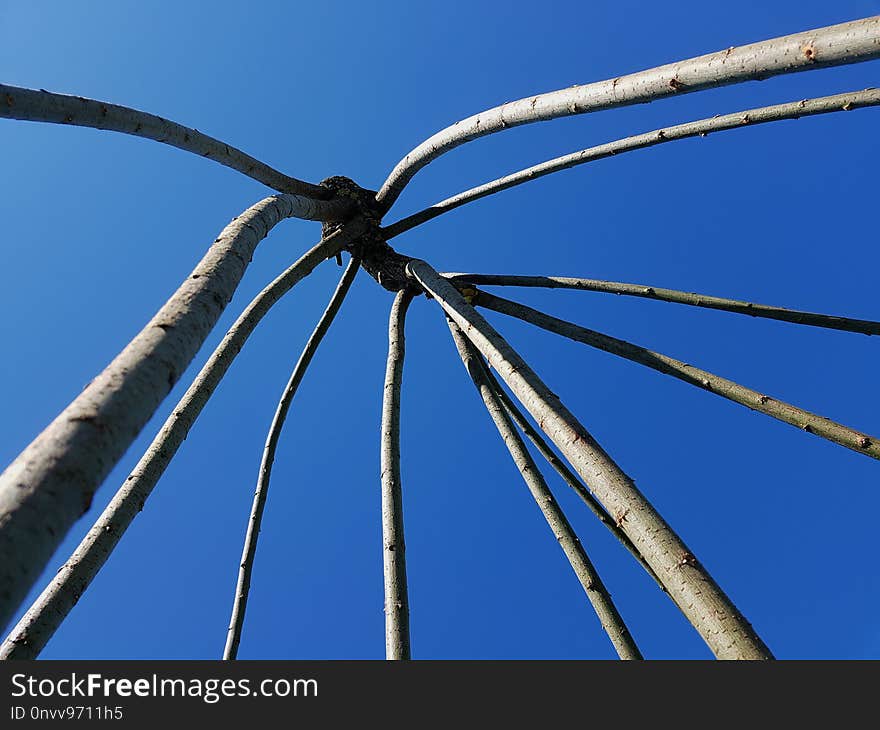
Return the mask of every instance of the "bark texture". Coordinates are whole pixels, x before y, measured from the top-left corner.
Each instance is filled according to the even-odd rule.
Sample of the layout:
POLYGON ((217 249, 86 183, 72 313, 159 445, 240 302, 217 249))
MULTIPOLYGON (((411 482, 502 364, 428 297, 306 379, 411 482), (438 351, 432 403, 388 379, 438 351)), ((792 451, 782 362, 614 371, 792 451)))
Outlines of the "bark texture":
MULTIPOLYGON (((376 204, 375 191, 362 188, 349 178, 341 176, 335 176, 323 180, 321 184, 330 188, 338 199, 349 199, 353 202, 354 208, 370 225, 368 232, 358 238, 357 245, 362 267, 379 284, 388 291, 397 292, 406 288, 411 284, 406 274, 405 268, 411 257, 400 254, 388 245, 380 228, 381 214, 376 204)), ((326 236, 344 224, 333 222, 326 222, 322 227, 326 236)))
POLYGON ((845 447, 880 460, 880 443, 878 439, 731 381, 667 356, 551 316, 529 307, 481 291, 473 300, 480 306, 521 319, 542 328, 646 366, 711 392, 845 447))
MULTIPOLYGON (((275 302, 324 260, 335 255, 365 227, 356 218, 349 227, 315 246, 259 294, 236 321, 166 421, 146 452, 78 547, 15 627, 0 648, 0 658, 33 658, 39 653, 103 565, 131 522, 144 505, 145 501, 188 433, 195 420, 253 330, 275 302)), ((2 574, 17 578, 24 596, 24 569, 17 574, 11 572, 15 565, 30 566, 32 582, 57 544, 49 545, 38 529, 34 535, 41 537, 42 554, 30 549, 28 540, 20 541, 13 532, 2 545, 14 559, 2 562, 2 574)), ((89 474, 96 474, 98 465, 109 471, 101 444, 84 438, 70 443, 65 462, 76 464, 91 452, 77 450, 78 444, 87 443, 96 451, 77 471, 54 473, 47 468, 56 462, 47 460, 42 484, 63 485, 66 473, 78 473, 82 482, 86 475, 85 467, 91 467, 89 474)), ((40 507, 53 495, 35 491, 36 499, 24 505, 32 524, 45 524, 51 514, 48 507, 40 507)), ((71 523, 83 512, 82 505, 60 488, 54 495, 67 497, 68 512, 63 514, 71 523)), ((43 454, 37 450, 33 464, 38 465, 43 454)), ((240 231, 257 235, 243 224, 240 231)), ((136 390, 134 399, 141 397, 143 390, 136 390)), ((74 421, 73 426, 90 422, 74 421)), ((237 259, 242 266, 246 258, 237 259)))
POLYGON ((114 131, 154 140, 215 161, 281 192, 300 195, 314 200, 313 220, 338 220, 351 210, 346 201, 331 201, 334 192, 326 187, 305 182, 286 175, 230 145, 193 129, 155 115, 102 101, 0 84, 0 117, 22 120, 57 123, 114 131))
POLYGON ((695 293, 637 284, 567 277, 495 275, 464 273, 449 273, 442 276, 461 283, 524 287, 558 288, 610 293, 689 305, 805 325, 872 335, 880 334, 880 322, 807 312, 695 293))
POLYGON ((294 396, 319 346, 340 308, 354 280, 360 265, 359 258, 352 256, 328 305, 301 353, 277 406, 267 437, 260 466, 254 498, 246 533, 231 616, 223 657, 226 661, 236 659, 240 643, 262 518, 268 494, 272 468, 281 432, 294 396))
POLYGON ((484 368, 485 376, 511 419, 536 447, 538 451, 563 480, 580 498, 606 528, 642 566, 664 592, 667 591, 662 583, 626 535, 614 521, 604 508, 583 483, 553 451, 540 434, 530 423, 519 408, 497 381, 488 369, 484 368))
POLYGON ((495 388, 489 379, 480 355, 454 322, 448 320, 453 339, 466 370, 470 376, 524 481, 568 560, 619 657, 625 660, 642 660, 642 655, 624 621, 580 541, 546 483, 541 473, 516 430, 495 388))
POLYGON ((412 298, 411 291, 400 290, 395 297, 389 319, 389 344, 384 387, 381 432, 381 476, 385 631, 387 660, 407 660, 411 658, 408 595, 406 569, 403 505, 400 464, 400 405, 405 349, 404 329, 406 313, 412 298))
POLYGON ((616 78, 541 94, 506 103, 464 119, 437 133, 408 153, 391 172, 377 195, 378 202, 386 212, 416 173, 437 157, 468 142, 505 129, 529 123, 603 110, 750 80, 764 79, 777 75, 868 60, 880 56, 880 15, 767 40, 673 63, 616 78))
POLYGON ((672 141, 699 136, 704 137, 711 133, 748 127, 765 123, 880 105, 880 89, 858 91, 748 110, 663 128, 596 146, 543 162, 455 195, 386 227, 383 231, 388 240, 438 216, 468 203, 559 171, 626 152, 650 147, 672 141))
POLYGON ((541 428, 556 445, 636 547, 666 587, 669 594, 719 659, 771 659, 772 654, 739 611, 689 549, 636 486, 554 394, 511 347, 465 299, 454 286, 423 261, 415 260, 408 267, 418 281, 462 330, 516 395, 541 428))

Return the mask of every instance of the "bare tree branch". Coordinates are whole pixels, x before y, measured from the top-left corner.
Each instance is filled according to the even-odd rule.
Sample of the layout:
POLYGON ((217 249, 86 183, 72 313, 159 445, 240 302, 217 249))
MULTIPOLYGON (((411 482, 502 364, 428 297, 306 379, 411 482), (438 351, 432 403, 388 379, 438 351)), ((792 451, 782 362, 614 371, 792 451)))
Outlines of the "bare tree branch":
POLYGON ((520 276, 459 273, 443 273, 444 277, 459 283, 529 287, 573 289, 639 297, 725 311, 757 317, 777 320, 812 326, 872 335, 880 334, 880 322, 807 312, 701 294, 644 285, 578 278, 538 276, 520 276))
POLYGON ((400 465, 400 406, 405 348, 405 317, 412 298, 412 291, 403 289, 396 294, 389 318, 389 345, 384 386, 381 432, 381 465, 382 511, 386 660, 406 660, 411 659, 408 592, 406 571, 404 528, 400 465))
POLYGON ((748 110, 663 128, 596 146, 546 161, 463 192, 383 228, 387 240, 451 210, 485 197, 559 171, 626 152, 650 147, 672 141, 765 123, 880 105, 880 89, 858 91, 748 110))
POLYGON ((553 451, 494 377, 487 367, 484 374, 498 396, 507 413, 513 421, 535 446, 539 452, 564 481, 580 498, 600 521, 640 564, 655 581, 662 591, 667 592, 665 587, 625 533, 620 528, 584 484, 553 451))
POLYGON ((487 372, 480 355, 454 322, 448 318, 448 324, 461 359, 525 482, 568 560, 594 609, 605 631, 621 659, 632 660, 642 659, 642 655, 580 541, 546 483, 538 468, 513 425, 492 383, 487 377, 487 372))
POLYGON ((880 460, 880 440, 859 432, 831 420, 770 397, 734 382, 661 354, 551 316, 527 306, 480 291, 473 299, 478 305, 525 321, 547 330, 646 366, 711 392, 850 449, 880 460))
MULTIPOLYGON (((0 118, 56 123, 88 127, 119 132, 154 140, 215 161, 281 192, 295 194, 314 200, 311 220, 339 220, 350 210, 350 200, 330 200, 333 196, 331 189, 289 177, 234 147, 200 132, 155 115, 102 101, 0 84, 0 118)), ((293 212, 293 217, 304 217, 293 212)))
POLYGON ((268 494, 272 468, 280 435, 294 396, 319 346, 340 308, 354 280, 360 265, 360 255, 354 255, 350 260, 326 308, 303 349, 280 399, 267 436, 245 539, 223 659, 228 660, 236 659, 241 638, 262 517, 268 494))
MULTIPOLYGON (((36 656, 84 592, 143 505, 210 396, 258 323, 278 300, 328 256, 332 257, 363 230, 363 223, 356 218, 350 226, 320 242, 255 297, 234 324, 174 409, 142 458, 83 540, 0 647, 0 658, 32 658, 36 656)), ((38 525, 61 523, 50 499, 54 497, 73 504, 63 516, 71 523, 83 513, 82 504, 67 495, 78 483, 70 481, 78 473, 81 485, 89 475, 94 489, 104 476, 94 477, 97 466, 106 466, 106 442, 92 440, 62 441, 70 444, 70 450, 61 462, 47 462, 39 473, 42 482, 34 481, 33 498, 21 507, 27 512, 20 519, 24 527, 17 533, 3 527, 5 557, 0 568, 9 585, 15 585, 20 594, 11 599, 7 610, 11 613, 57 545, 48 544, 42 531, 34 527, 29 535, 25 518, 38 525), (51 470, 52 464, 77 465, 78 471, 51 470), (14 572, 14 566, 26 567, 30 571, 26 585, 23 572, 14 572), (90 459, 85 465, 79 467, 77 457, 90 459), (90 451, 79 451, 83 444, 89 445, 90 451), (37 536, 44 542, 34 543, 37 536)), ((107 413, 125 412, 124 403, 145 396, 141 388, 134 395, 107 413)), ((121 367, 134 358, 127 350, 112 364, 121 367)), ((137 433, 132 428, 128 442, 116 448, 120 455, 137 433)), ((43 455, 42 447, 35 453, 33 464, 39 464, 43 455)), ((249 230, 245 222, 237 231, 247 239, 249 230)), ((88 422, 74 420, 69 429, 88 422)), ((167 321, 160 312, 153 322, 167 321)), ((59 542, 63 534, 59 527, 55 536, 59 542)), ((165 347, 156 349, 161 354, 166 353, 165 347)), ((9 477, 11 485, 16 483, 15 477, 9 477)))
POLYGON ((437 157, 468 142, 505 129, 529 123, 651 101, 655 99, 794 72, 869 60, 880 56, 880 15, 763 41, 702 56, 607 80, 532 96, 498 106, 464 119, 437 133, 408 153, 391 172, 377 195, 377 202, 388 211, 413 175, 437 157))
POLYGON ((453 286, 424 261, 414 260, 409 265, 409 270, 430 295, 434 297, 509 386, 542 429, 556 445, 638 549, 666 587, 669 594, 719 659, 767 659, 773 656, 736 607, 692 553, 630 479, 526 363, 453 286))

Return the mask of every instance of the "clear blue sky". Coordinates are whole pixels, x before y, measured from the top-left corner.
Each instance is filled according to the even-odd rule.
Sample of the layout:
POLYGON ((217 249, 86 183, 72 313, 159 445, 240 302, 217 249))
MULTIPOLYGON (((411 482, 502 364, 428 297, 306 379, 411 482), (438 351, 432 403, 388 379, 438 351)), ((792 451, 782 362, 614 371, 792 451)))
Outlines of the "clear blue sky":
MULTIPOLYGON (((373 189, 412 146, 451 122, 498 103, 787 33, 880 13, 876 0, 650 4, 641 2, 247 3, 12 2, 0 2, 0 77, 7 83, 93 97, 152 111, 219 137, 295 176, 312 181, 342 173, 373 189)), ((552 176, 458 210, 396 240, 397 248, 446 270, 572 275, 636 282, 878 320, 877 176, 879 111, 870 109, 729 132, 633 153, 552 176)), ((777 655, 786 658, 880 658, 876 526, 880 492, 878 463, 670 378, 498 316, 489 317, 633 478, 720 582, 777 655)), ((154 142, 96 130, 1 121, 0 462, 8 463, 136 333, 185 277, 229 219, 271 191, 227 169, 154 142)), ((402 443, 413 653, 416 658, 611 658, 613 651, 555 541, 515 470, 459 361, 435 303, 419 299, 408 317, 402 443)), ((381 658, 383 651, 378 431, 390 295, 362 273, 295 400, 276 460, 240 656, 244 658, 381 658)), ((217 658, 222 652, 239 557, 265 433, 292 365, 340 273, 330 261, 278 305, 254 334, 117 551, 43 653, 44 658, 217 658)), ((510 290, 509 295, 590 327, 651 347, 863 430, 878 431, 877 339, 605 294, 510 290)), ((745 108, 879 85, 876 62, 742 85, 635 107, 510 130, 453 152, 420 173, 388 217, 388 222, 467 187, 553 156, 656 127, 745 108)), ((708 658, 709 651, 675 608, 555 476, 547 476, 648 658, 708 658)), ((41 580, 41 587, 84 535, 232 321, 253 295, 319 237, 317 224, 293 221, 280 225, 260 247, 237 295, 181 382, 98 493, 90 513, 75 526, 41 580)))

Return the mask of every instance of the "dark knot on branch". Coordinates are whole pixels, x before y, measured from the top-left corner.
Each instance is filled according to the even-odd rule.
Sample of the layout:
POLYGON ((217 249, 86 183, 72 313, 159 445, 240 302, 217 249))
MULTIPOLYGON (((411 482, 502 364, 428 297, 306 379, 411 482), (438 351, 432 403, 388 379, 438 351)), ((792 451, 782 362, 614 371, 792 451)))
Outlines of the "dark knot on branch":
MULTIPOLYGON (((332 176, 321 181, 319 185, 332 191, 334 198, 351 200, 354 205, 348 219, 357 215, 363 216, 368 223, 378 226, 381 220, 382 215, 379 207, 375 200, 376 192, 361 187, 348 177, 340 176, 332 176)), ((324 223, 325 234, 337 230, 347 221, 324 223)))
MULTIPOLYGON (((361 215, 368 224, 367 231, 345 247, 351 253, 361 253, 361 267, 366 271, 385 289, 394 292, 410 287, 413 283, 406 273, 406 265, 413 258, 396 252, 387 242, 380 228, 382 214, 380 206, 376 202, 376 192, 361 187, 349 178, 342 176, 334 176, 323 180, 320 184, 331 189, 337 198, 350 198, 354 203, 354 210, 351 216, 361 215)), ((325 222, 322 226, 322 235, 326 237, 343 227, 347 221, 325 222)))

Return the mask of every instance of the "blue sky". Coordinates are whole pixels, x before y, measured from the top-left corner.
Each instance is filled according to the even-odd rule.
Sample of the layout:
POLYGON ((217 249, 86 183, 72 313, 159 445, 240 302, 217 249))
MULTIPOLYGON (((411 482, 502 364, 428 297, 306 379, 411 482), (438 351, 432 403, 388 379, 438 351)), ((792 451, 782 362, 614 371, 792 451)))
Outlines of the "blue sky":
MULTIPOLYGON (((227 141, 293 175, 311 181, 341 173, 374 190, 408 149, 447 124, 498 103, 783 34, 880 13, 875 0, 648 4, 637 2, 260 3, 6 2, 0 3, 0 78, 7 83, 103 99, 158 113, 227 141)), ((445 270, 568 275, 636 282, 877 320, 877 109, 869 109, 730 132, 639 151, 552 176, 455 211, 395 240, 396 248, 445 270)), ((880 654, 875 516, 880 504, 877 463, 660 374, 490 313, 489 318, 628 472, 731 596, 778 657, 789 658, 877 658, 880 654)), ((0 462, 8 463, 137 332, 185 277, 229 219, 271 191, 229 169, 153 142, 95 130, 2 121, 0 320, 0 462)), ((414 658, 612 658, 613 650, 468 380, 435 303, 419 298, 408 316, 401 445, 414 658)), ((361 273, 294 401, 275 462, 240 658, 381 658, 383 653, 378 431, 390 295, 361 273)), ((342 271, 329 261, 281 302, 255 332, 126 537, 44 652, 46 658, 217 658, 222 652, 243 537, 266 429, 293 364, 342 271)), ((878 433, 877 339, 654 302, 578 292, 511 290, 502 293, 603 332, 640 343, 865 431, 878 433)), ((752 107, 878 85, 878 62, 756 82, 618 110, 518 128, 457 149, 420 172, 387 218, 388 222, 458 191, 550 157, 660 126, 752 107)), ((709 658, 708 649, 664 595, 553 474, 549 480, 645 654, 652 658, 709 658)), ((317 224, 289 220, 263 242, 234 300, 181 382, 103 486, 40 580, 44 584, 86 532, 225 331, 253 295, 318 239, 317 224)))

